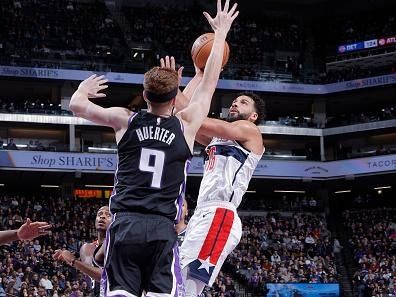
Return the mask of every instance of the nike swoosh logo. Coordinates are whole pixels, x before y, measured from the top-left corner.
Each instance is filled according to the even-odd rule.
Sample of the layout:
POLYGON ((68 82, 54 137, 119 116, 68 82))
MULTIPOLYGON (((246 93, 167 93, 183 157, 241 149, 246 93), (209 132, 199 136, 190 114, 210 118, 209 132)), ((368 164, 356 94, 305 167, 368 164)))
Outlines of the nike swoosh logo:
POLYGON ((202 215, 203 219, 204 218, 209 214, 212 212, 209 212, 202 215))

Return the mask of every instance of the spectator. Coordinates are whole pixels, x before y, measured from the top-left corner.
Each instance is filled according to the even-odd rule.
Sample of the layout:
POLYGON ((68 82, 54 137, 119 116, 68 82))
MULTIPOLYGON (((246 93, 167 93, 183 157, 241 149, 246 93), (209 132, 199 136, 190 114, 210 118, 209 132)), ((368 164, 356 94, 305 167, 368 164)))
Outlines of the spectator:
POLYGON ((372 296, 393 296, 395 292, 393 280, 396 275, 396 255, 390 253, 393 240, 392 235, 395 231, 394 219, 396 216, 396 211, 394 208, 390 209, 385 208, 383 209, 375 209, 351 211, 346 211, 343 213, 344 223, 348 231, 349 243, 353 251, 355 263, 360 267, 354 276, 354 287, 359 297, 372 296))
POLYGON ((309 207, 312 209, 316 209, 317 205, 317 201, 313 198, 315 197, 311 197, 311 199, 309 201, 309 207))
POLYGON ((18 149, 15 143, 14 144, 14 139, 10 138, 8 143, 6 147, 7 150, 16 150, 18 149))
POLYGON ((334 238, 333 249, 334 254, 338 254, 342 251, 341 250, 343 247, 340 243, 338 239, 336 238, 334 238))
POLYGON ((51 294, 51 290, 53 289, 53 285, 51 281, 51 280, 48 279, 48 274, 45 272, 44 272, 41 279, 40 280, 39 285, 45 289, 47 293, 48 294, 46 295, 51 294))
POLYGON ((281 262, 281 259, 277 252, 278 251, 274 251, 274 253, 271 257, 271 262, 273 263, 277 263, 281 262))

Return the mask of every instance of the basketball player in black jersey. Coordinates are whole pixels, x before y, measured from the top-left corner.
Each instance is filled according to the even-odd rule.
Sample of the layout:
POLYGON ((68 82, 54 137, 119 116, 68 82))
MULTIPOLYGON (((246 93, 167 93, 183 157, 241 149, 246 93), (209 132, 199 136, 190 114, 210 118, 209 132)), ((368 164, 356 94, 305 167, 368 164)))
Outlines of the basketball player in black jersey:
POLYGON ((70 251, 66 250, 56 250, 53 256, 55 260, 64 262, 82 272, 91 278, 86 282, 93 285, 94 297, 100 297, 100 284, 102 273, 102 269, 94 260, 94 255, 95 251, 99 250, 102 245, 104 241, 106 236, 106 232, 112 220, 112 217, 108 206, 102 206, 97 212, 95 222, 95 228, 97 232, 97 240, 91 243, 86 243, 81 247, 80 252, 80 259, 77 259, 70 251))
POLYGON ((216 17, 212 18, 208 13, 204 14, 215 34, 214 42, 201 83, 192 97, 188 107, 173 116, 173 109, 178 88, 178 73, 174 70, 155 67, 144 74, 143 96, 148 106, 148 113, 133 113, 127 109, 117 107, 103 108, 87 99, 105 97, 101 91, 107 88, 105 77, 94 75, 83 81, 71 98, 70 107, 74 114, 93 122, 114 128, 118 149, 118 165, 115 174, 115 183, 113 193, 110 199, 110 209, 113 215, 113 221, 107 232, 104 277, 106 281, 105 296, 140 296, 142 291, 146 291, 146 296, 184 296, 177 246, 177 236, 174 225, 180 218, 182 200, 188 163, 190 159, 196 133, 209 112, 210 104, 220 73, 226 36, 234 19, 237 17, 236 4, 230 9, 228 0, 222 9, 221 0, 218 0, 216 17))

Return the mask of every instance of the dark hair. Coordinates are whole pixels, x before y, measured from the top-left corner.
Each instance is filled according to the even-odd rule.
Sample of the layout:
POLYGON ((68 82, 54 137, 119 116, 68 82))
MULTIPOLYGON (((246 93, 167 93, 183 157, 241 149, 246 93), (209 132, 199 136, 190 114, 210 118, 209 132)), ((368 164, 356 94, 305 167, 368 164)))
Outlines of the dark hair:
POLYGON ((251 92, 242 92, 238 94, 237 94, 236 98, 241 96, 245 96, 251 98, 254 102, 255 111, 257 112, 258 116, 255 122, 256 125, 260 124, 265 118, 266 116, 266 104, 263 98, 258 95, 258 94, 251 92))

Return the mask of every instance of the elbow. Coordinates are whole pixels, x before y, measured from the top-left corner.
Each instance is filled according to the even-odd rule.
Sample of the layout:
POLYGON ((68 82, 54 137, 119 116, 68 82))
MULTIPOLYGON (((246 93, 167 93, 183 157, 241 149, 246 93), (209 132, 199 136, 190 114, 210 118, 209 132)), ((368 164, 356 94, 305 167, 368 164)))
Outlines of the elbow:
POLYGON ((70 102, 69 105, 70 112, 71 110, 74 116, 78 116, 78 105, 72 102, 70 102))
POLYGON ((81 100, 74 95, 73 95, 69 103, 69 107, 70 111, 72 111, 75 116, 78 116, 80 114, 83 107, 82 108, 81 100))
POLYGON ((76 105, 73 101, 72 99, 69 104, 69 108, 71 112, 72 111, 74 115, 76 109, 76 105))
POLYGON ((89 102, 88 95, 88 94, 79 90, 77 90, 72 96, 69 104, 69 108, 73 113, 75 116, 79 116, 80 114, 84 113, 87 106, 89 102))

